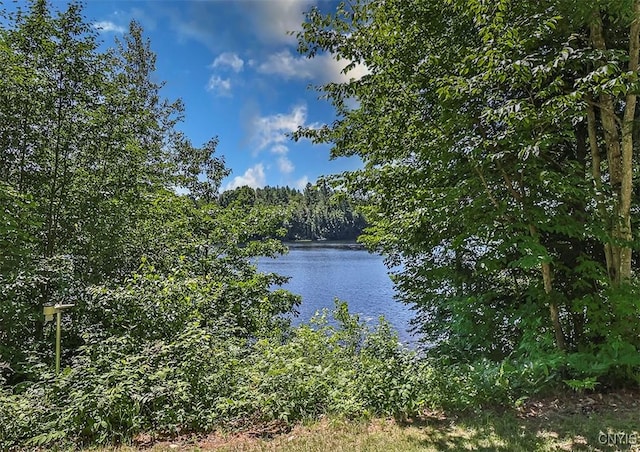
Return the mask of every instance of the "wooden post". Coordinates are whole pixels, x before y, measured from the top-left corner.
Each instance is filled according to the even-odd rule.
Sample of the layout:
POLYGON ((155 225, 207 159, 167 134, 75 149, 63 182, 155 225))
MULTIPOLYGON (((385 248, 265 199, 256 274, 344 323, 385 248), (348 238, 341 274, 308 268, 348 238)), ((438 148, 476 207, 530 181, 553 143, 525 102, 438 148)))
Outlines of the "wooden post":
POLYGON ((61 352, 61 316, 64 309, 70 308, 74 306, 74 304, 57 304, 53 306, 45 306, 43 309, 43 313, 45 317, 45 322, 53 320, 53 315, 56 314, 56 330, 55 361, 55 366, 56 374, 59 374, 60 370, 61 352))

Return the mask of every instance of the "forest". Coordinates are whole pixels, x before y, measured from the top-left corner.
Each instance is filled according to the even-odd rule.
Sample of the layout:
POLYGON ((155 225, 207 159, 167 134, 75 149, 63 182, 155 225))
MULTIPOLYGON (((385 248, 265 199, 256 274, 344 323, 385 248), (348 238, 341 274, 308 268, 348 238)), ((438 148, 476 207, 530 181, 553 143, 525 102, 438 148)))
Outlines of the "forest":
POLYGON ((254 189, 246 186, 222 192, 218 199, 220 205, 226 207, 233 203, 239 206, 253 206, 258 205, 276 207, 282 212, 287 212, 281 227, 287 231, 282 237, 285 241, 306 240, 331 240, 354 241, 360 236, 367 225, 363 215, 343 196, 341 196, 324 181, 319 181, 315 186, 308 182, 302 192, 288 187, 266 187, 254 189))
POLYGON ((216 152, 218 137, 196 146, 178 128, 185 111, 181 100, 165 99, 154 76, 156 57, 140 23, 133 21, 116 46, 101 51, 96 30, 84 16, 82 4, 73 2, 60 8, 44 0, 32 0, 11 13, 0 10, 0 450, 68 449, 131 443, 141 434, 157 438, 222 431, 281 429, 330 416, 352 419, 391 417, 404 420, 432 411, 477 412, 494 407, 518 407, 534 395, 637 388, 640 381, 640 285, 638 281, 638 111, 640 48, 640 0, 549 0, 534 2, 463 0, 345 2, 329 14, 311 6, 297 35, 299 54, 312 58, 328 53, 369 70, 362 78, 315 87, 334 107, 337 120, 321 127, 300 127, 291 138, 331 144, 331 157, 352 156, 362 159, 362 168, 326 177, 300 191, 285 187, 241 188, 220 193, 221 182, 231 171, 216 152), (429 347, 408 350, 383 318, 372 328, 350 313, 345 302, 296 327, 290 323, 301 298, 280 288, 287 278, 257 272, 255 256, 275 257, 287 252, 283 240, 356 239, 371 251, 383 254, 390 268, 402 264, 393 276, 398 298, 416 312, 413 324, 429 347), (44 320, 44 306, 74 304, 63 316, 64 343, 60 373, 54 367, 55 324, 44 320))

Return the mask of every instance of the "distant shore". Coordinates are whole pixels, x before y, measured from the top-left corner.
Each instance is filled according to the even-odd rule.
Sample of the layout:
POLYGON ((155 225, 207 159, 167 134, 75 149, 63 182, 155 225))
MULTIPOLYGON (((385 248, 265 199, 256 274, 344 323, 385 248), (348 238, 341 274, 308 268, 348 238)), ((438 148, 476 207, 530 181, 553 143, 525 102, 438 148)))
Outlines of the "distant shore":
POLYGON ((287 241, 283 242, 287 247, 292 248, 312 248, 314 247, 323 248, 354 249, 359 250, 365 250, 365 246, 361 244, 354 241, 341 241, 319 240, 299 240, 295 241, 287 241))

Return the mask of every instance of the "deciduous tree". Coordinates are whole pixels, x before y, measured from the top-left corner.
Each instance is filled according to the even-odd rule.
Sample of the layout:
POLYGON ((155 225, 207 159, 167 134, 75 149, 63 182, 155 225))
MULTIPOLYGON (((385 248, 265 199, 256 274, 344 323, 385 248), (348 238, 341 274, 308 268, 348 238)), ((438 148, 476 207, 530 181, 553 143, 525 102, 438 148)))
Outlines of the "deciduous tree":
POLYGON ((560 350, 592 349, 621 337, 637 347, 639 306, 634 299, 636 283, 633 267, 635 194, 632 181, 637 159, 638 44, 640 1, 588 2, 553 0, 540 2, 428 1, 395 0, 380 2, 357 1, 341 4, 333 14, 310 9, 302 32, 298 34, 300 52, 310 57, 326 51, 353 65, 364 64, 370 72, 360 79, 318 87, 336 108, 338 120, 317 130, 301 129, 295 136, 333 143, 332 156, 359 156, 365 167, 336 177, 355 196, 365 201, 371 226, 365 242, 389 255, 390 263, 404 262, 404 271, 396 276, 401 299, 417 305, 419 326, 431 341, 440 341, 466 356, 505 356, 517 350, 546 349, 551 342, 560 350))

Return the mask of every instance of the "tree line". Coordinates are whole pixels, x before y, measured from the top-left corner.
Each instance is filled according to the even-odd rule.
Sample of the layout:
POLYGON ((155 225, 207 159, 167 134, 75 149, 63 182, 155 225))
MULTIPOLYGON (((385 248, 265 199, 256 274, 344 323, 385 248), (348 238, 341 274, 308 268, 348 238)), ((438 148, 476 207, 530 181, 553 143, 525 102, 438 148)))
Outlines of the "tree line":
POLYGON ((283 239, 287 241, 302 240, 336 240, 355 241, 361 234, 367 224, 363 214, 356 210, 347 197, 331 188, 326 181, 320 181, 315 185, 308 183, 302 191, 288 187, 268 187, 254 189, 247 186, 241 187, 221 193, 219 197, 219 203, 223 206, 235 205, 248 207, 258 205, 276 207, 285 212, 286 217, 281 226, 285 231, 283 239))

